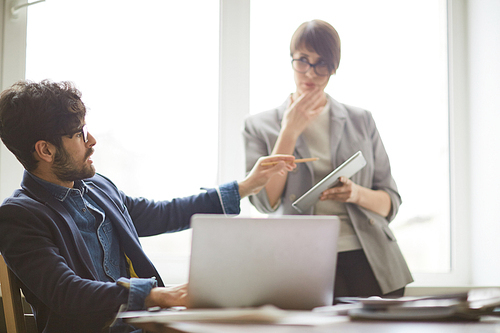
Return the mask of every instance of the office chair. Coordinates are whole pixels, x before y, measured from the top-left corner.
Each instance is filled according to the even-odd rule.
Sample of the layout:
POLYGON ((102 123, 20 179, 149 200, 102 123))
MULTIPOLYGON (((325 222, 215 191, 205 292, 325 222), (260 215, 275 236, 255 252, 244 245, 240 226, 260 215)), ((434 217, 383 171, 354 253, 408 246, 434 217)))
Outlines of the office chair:
POLYGON ((0 280, 2 295, 7 333, 27 333, 24 310, 23 309, 20 285, 19 280, 7 266, 1 255, 0 256, 0 280))

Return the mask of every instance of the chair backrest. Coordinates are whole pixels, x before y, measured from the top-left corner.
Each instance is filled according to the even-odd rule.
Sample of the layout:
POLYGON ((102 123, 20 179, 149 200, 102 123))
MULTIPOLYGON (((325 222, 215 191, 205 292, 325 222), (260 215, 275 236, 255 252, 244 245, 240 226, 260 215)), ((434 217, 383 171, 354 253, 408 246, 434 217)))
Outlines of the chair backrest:
POLYGON ((17 278, 7 266, 1 255, 0 256, 0 280, 2 295, 4 310, 7 333, 27 333, 26 327, 19 280, 17 278))

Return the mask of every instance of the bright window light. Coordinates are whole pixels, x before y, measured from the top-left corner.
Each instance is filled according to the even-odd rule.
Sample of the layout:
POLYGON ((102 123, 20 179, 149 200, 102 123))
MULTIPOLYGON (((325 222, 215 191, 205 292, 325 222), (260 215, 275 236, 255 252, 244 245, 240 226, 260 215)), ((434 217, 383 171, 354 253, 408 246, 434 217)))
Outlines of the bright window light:
MULTIPOLYGON (((29 7, 28 20, 26 78, 35 81, 45 79, 73 81, 83 94, 82 98, 89 110, 87 121, 89 130, 97 139, 94 161, 97 171, 108 177, 126 194, 160 200, 194 194, 202 187, 215 187, 217 174, 219 5, 219 1, 167 1, 155 0, 144 2, 117 0, 52 0, 29 7)), ((182 283, 187 281, 190 246, 190 230, 177 233, 144 238, 140 241, 166 283, 182 283)))
POLYGON ((292 34, 301 23, 314 19, 322 19, 333 25, 339 33, 342 45, 340 65, 336 75, 332 77, 325 91, 339 102, 364 108, 372 112, 391 162, 392 172, 398 186, 403 202, 398 215, 391 225, 412 272, 427 273, 441 273, 450 271, 450 200, 447 41, 446 0, 403 1, 397 0, 313 0, 306 2, 294 0, 252 0, 251 5, 251 58, 250 109, 252 114, 274 108, 282 104, 286 98, 295 88, 290 60, 289 47, 292 34))

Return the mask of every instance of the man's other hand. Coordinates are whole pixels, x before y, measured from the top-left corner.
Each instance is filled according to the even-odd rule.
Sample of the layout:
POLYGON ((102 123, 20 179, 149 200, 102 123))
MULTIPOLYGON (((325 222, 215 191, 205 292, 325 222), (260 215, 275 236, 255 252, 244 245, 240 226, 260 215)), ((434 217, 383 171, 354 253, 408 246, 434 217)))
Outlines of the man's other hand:
POLYGON ((145 298, 145 304, 146 308, 158 306, 162 308, 167 308, 175 306, 186 306, 187 300, 187 283, 176 286, 168 287, 156 287, 151 290, 149 295, 145 298))

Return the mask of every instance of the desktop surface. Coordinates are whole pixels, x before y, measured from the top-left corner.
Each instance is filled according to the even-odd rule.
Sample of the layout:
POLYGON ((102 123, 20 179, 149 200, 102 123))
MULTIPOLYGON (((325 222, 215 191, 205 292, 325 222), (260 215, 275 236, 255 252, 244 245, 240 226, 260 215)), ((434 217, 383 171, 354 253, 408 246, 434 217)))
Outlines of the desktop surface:
POLYGON ((253 324, 228 324, 206 323, 172 323, 168 325, 151 323, 145 323, 138 326, 153 333, 228 333, 232 332, 251 333, 328 333, 334 332, 351 333, 413 333, 417 332, 434 333, 498 333, 500 330, 500 318, 492 318, 488 317, 476 322, 405 322, 383 321, 350 321, 347 316, 333 324, 312 326, 296 326, 253 324))

